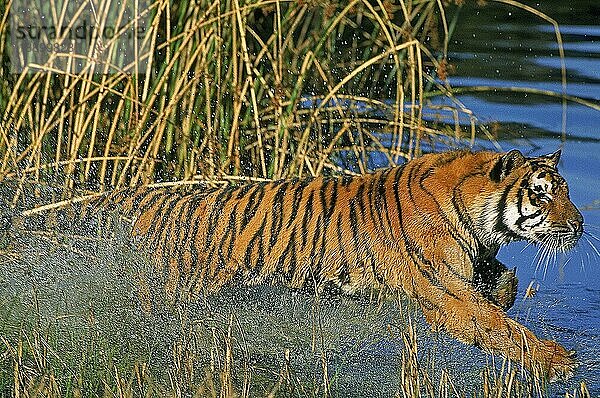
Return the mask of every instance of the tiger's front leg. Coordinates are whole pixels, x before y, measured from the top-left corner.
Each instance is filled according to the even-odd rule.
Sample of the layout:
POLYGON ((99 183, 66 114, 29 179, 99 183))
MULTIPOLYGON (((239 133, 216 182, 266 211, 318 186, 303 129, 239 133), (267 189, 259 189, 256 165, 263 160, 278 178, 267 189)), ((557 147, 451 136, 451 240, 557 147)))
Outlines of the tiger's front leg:
POLYGON ((574 353, 569 351, 554 341, 540 339, 524 326, 508 317, 500 307, 489 300, 470 283, 449 272, 433 269, 432 265, 412 263, 410 273, 410 280, 404 280, 404 286, 419 303, 427 320, 433 327, 443 329, 451 336, 465 343, 476 345, 485 351, 502 355, 516 362, 520 362, 531 371, 538 369, 551 380, 571 377, 576 367, 574 353), (432 285, 431 280, 440 282, 432 285))

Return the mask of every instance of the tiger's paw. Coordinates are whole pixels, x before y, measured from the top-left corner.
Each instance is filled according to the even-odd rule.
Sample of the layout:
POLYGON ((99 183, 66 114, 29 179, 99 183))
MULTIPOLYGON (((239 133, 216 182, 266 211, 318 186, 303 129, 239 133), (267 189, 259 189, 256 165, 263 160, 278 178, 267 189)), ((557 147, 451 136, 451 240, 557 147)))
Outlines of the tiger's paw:
POLYGON ((496 283, 496 285, 492 291, 491 294, 496 304, 500 306, 505 312, 512 307, 515 301, 517 295, 518 279, 516 276, 516 269, 512 270, 506 270, 501 274, 496 283))
POLYGON ((556 342, 549 340, 542 340, 546 357, 544 361, 547 368, 547 376, 550 382, 554 382, 560 380, 567 380, 573 376, 578 366, 576 359, 576 353, 572 350, 569 351, 556 342))

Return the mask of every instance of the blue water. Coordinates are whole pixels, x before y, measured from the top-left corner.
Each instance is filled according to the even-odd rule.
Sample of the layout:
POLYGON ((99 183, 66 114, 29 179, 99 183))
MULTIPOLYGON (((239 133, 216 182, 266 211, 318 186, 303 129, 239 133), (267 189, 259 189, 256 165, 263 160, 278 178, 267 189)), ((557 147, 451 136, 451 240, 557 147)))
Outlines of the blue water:
MULTIPOLYGON (((500 250, 499 259, 510 267, 516 267, 519 280, 519 297, 510 314, 526 324, 542 337, 556 339, 569 348, 576 350, 581 365, 571 385, 585 379, 592 396, 600 396, 600 124, 600 110, 569 102, 566 114, 566 141, 562 137, 562 105, 559 98, 511 93, 501 91, 460 95, 458 99, 484 123, 496 122, 511 129, 510 139, 499 139, 502 149, 518 148, 531 155, 547 154, 562 147, 562 156, 559 169, 569 183, 571 200, 583 211, 586 233, 574 250, 546 261, 540 258, 537 247, 514 243, 500 250), (534 298, 524 299, 525 290, 532 283, 538 290, 534 298)), ((560 65, 553 26, 539 23, 532 17, 532 23, 502 24, 502 33, 495 36, 496 25, 474 24, 468 29, 456 33, 454 51, 474 49, 468 53, 452 52, 450 62, 456 65, 457 74, 448 79, 453 87, 481 86, 530 88, 562 92, 560 65)), ((600 107, 600 27, 591 25, 583 16, 581 26, 573 19, 573 14, 587 16, 592 3, 574 2, 569 14, 562 15, 571 24, 561 25, 566 56, 567 80, 566 93, 589 101, 600 107)), ((561 23, 561 13, 556 18, 561 23)))

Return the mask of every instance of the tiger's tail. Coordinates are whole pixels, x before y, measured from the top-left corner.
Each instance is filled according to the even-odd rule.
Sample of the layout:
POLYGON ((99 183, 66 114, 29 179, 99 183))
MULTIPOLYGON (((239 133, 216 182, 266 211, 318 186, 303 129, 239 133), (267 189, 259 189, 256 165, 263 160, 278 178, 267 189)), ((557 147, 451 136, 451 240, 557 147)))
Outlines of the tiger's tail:
POLYGON ((146 187, 128 188, 100 193, 89 193, 74 195, 66 200, 64 190, 37 184, 24 184, 13 181, 0 183, 0 241, 5 240, 16 233, 31 232, 43 232, 63 234, 106 236, 113 234, 116 220, 121 225, 127 225, 135 213, 135 199, 144 196, 151 188, 146 187))

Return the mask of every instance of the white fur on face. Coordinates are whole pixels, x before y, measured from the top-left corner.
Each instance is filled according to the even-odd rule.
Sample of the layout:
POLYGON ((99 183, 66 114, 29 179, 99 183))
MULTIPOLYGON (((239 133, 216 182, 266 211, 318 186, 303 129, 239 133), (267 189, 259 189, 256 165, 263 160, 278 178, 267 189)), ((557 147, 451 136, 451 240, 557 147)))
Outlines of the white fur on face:
POLYGON ((546 171, 542 170, 531 176, 527 186, 519 188, 522 190, 518 193, 519 199, 519 203, 512 203, 506 208, 503 216, 505 224, 515 233, 527 239, 531 239, 535 240, 538 232, 543 231, 550 227, 546 221, 547 212, 543 210, 541 205, 552 200, 554 195, 552 193, 554 188, 551 175, 546 171))
POLYGON ((553 199, 552 193, 553 189, 552 179, 548 178, 548 174, 542 171, 532 176, 531 180, 530 189, 537 194, 545 194, 549 200, 553 199))

